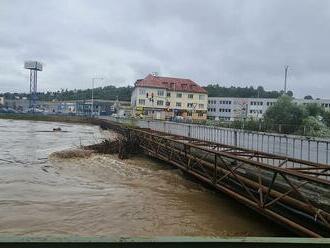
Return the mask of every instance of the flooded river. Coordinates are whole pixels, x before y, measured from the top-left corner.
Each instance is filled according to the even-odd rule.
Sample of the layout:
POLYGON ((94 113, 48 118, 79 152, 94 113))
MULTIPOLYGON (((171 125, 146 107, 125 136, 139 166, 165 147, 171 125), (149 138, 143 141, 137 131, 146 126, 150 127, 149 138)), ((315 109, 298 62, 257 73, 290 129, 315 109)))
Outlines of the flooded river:
POLYGON ((183 176, 180 171, 159 161, 149 159, 141 155, 128 160, 120 161, 116 156, 96 154, 88 158, 62 159, 49 156, 52 152, 94 143, 104 137, 108 137, 111 133, 102 131, 96 126, 43 122, 0 120, 0 235, 23 235, 32 236, 55 235, 104 236, 284 236, 289 234, 285 231, 238 204, 222 194, 216 193, 183 176), (55 127, 60 127, 64 132, 49 132, 55 127))

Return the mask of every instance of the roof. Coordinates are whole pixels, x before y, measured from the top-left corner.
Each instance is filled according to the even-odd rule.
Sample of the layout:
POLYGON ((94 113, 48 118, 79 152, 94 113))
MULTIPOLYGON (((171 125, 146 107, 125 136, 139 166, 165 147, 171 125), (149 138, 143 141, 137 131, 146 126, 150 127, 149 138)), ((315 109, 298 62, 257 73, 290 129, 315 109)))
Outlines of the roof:
POLYGON ((207 91, 203 88, 193 81, 189 79, 166 77, 154 76, 150 74, 145 78, 136 81, 135 86, 138 87, 144 87, 161 88, 174 91, 190 92, 195 93, 207 93, 207 91))

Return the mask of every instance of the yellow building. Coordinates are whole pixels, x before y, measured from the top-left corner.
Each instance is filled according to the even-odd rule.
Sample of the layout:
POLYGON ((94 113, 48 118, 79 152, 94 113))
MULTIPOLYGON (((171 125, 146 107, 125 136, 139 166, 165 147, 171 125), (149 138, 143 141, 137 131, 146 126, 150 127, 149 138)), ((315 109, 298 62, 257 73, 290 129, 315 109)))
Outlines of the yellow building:
POLYGON ((137 80, 131 98, 131 104, 133 107, 133 113, 136 115, 141 115, 151 117, 157 119, 167 119, 179 116, 186 119, 207 119, 207 102, 208 102, 206 90, 190 79, 163 77, 156 76, 149 74, 147 77, 141 80, 137 80))

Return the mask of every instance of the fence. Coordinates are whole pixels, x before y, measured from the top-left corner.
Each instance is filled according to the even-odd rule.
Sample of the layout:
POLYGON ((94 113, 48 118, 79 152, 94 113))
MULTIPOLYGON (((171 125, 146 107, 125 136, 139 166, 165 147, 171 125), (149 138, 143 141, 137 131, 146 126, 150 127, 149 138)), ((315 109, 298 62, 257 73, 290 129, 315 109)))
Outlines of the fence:
POLYGON ((265 152, 309 161, 318 163, 329 164, 329 145, 330 141, 326 140, 309 138, 301 136, 287 135, 260 132, 226 128, 207 126, 202 125, 150 120, 114 119, 111 118, 112 120, 124 123, 128 123, 143 128, 149 128, 153 130, 165 132, 171 134, 180 135, 207 141, 237 146, 243 148, 265 152))

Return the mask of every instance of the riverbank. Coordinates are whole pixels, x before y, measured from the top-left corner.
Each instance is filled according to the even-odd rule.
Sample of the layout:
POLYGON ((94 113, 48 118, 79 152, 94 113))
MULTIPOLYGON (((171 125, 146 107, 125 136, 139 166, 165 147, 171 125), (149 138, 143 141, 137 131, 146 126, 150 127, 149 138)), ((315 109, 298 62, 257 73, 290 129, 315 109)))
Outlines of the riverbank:
POLYGON ((91 123, 91 118, 80 116, 74 116, 54 115, 49 115, 29 114, 0 114, 0 119, 4 119, 21 120, 41 121, 57 122, 76 123, 91 123))

